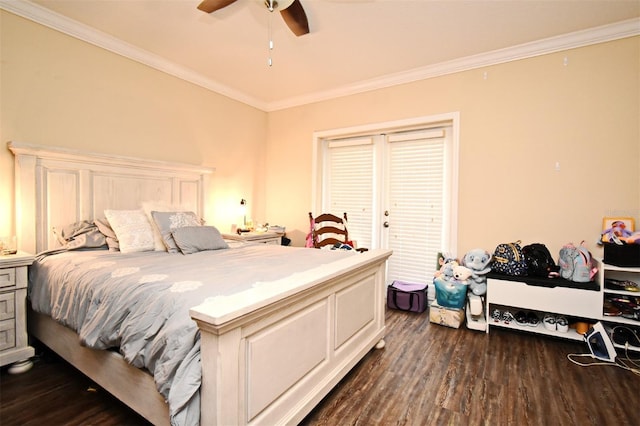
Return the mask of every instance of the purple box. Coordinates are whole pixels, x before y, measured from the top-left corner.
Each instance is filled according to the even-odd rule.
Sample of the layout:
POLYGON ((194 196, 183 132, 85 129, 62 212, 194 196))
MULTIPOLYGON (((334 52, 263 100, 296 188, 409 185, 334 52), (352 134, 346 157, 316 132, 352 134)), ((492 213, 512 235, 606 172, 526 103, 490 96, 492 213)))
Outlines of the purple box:
POLYGON ((395 280, 392 284, 387 287, 387 305, 389 308, 419 313, 424 312, 427 308, 427 284, 409 283, 395 280))

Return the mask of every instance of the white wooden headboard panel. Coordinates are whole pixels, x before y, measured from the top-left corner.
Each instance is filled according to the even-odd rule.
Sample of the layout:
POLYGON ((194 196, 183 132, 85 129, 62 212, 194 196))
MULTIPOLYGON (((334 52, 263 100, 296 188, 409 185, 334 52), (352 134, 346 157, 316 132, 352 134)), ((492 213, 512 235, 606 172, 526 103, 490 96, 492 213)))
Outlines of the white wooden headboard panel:
POLYGON ((53 227, 60 227, 78 221, 104 217, 104 209, 138 209, 144 201, 154 201, 178 205, 203 215, 206 190, 209 176, 215 169, 196 166, 93 153, 14 142, 9 142, 8 147, 15 155, 16 235, 21 250, 35 253, 57 246, 52 231, 53 227))

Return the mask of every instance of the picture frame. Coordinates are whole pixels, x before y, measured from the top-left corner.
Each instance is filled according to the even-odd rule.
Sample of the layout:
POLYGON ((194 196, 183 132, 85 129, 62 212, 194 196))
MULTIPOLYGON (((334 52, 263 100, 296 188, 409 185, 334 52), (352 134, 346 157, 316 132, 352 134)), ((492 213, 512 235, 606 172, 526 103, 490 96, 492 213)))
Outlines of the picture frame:
POLYGON ((635 232, 635 222, 633 217, 604 217, 603 219, 602 226, 601 241, 605 243, 616 242, 614 241, 620 238, 626 238, 635 232))

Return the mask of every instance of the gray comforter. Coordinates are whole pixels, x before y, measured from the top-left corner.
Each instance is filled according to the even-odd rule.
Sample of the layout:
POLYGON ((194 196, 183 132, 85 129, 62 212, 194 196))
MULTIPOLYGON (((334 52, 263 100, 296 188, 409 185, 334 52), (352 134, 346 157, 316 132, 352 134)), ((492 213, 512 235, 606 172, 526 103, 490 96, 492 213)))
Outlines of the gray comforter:
POLYGON ((201 380, 200 353, 200 334, 195 322, 189 317, 189 309, 214 296, 231 294, 250 288, 257 283, 267 285, 271 281, 351 255, 351 252, 318 250, 257 244, 249 244, 236 248, 201 252, 189 255, 149 252, 125 254, 103 250, 72 251, 41 257, 30 270, 29 295, 34 311, 46 314, 79 333, 82 344, 97 349, 117 348, 127 361, 136 367, 145 368, 153 375, 158 390, 168 402, 173 425, 199 425, 200 405, 199 391, 201 380))

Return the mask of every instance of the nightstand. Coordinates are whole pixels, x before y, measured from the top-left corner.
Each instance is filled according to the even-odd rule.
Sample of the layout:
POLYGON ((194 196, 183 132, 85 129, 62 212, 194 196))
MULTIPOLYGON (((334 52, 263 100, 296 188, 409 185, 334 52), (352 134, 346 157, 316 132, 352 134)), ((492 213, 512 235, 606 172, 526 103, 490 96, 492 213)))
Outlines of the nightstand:
POLYGON ((27 274, 28 266, 32 264, 35 256, 22 252, 11 255, 0 255, 0 366, 14 363, 9 369, 9 373, 19 373, 31 369, 32 362, 28 359, 34 356, 35 350, 28 345, 26 317, 27 274))
POLYGON ((225 238, 266 244, 275 245, 281 245, 281 239, 284 233, 279 233, 270 231, 264 232, 257 232, 253 231, 251 232, 246 232, 239 234, 223 234, 224 239, 225 238))

